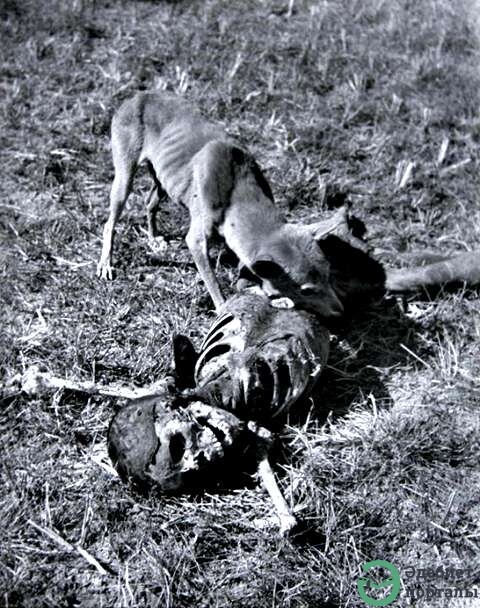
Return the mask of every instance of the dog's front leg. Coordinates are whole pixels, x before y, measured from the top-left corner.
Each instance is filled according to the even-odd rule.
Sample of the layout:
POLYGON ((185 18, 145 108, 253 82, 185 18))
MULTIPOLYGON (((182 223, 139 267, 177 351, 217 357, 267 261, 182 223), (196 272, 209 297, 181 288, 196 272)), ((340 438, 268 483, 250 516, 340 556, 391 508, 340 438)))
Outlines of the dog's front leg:
POLYGON ((112 254, 115 228, 130 192, 135 171, 136 165, 123 150, 116 150, 117 143, 112 147, 115 169, 115 174, 111 189, 110 198, 110 209, 109 216, 104 228, 103 235, 102 253, 97 266, 97 276, 109 280, 113 279, 112 260, 112 254))
POLYGON ((119 177, 115 177, 112 187, 110 211, 109 217, 104 227, 103 236, 102 252, 97 267, 97 274, 100 278, 110 280, 113 278, 112 262, 112 253, 115 228, 123 208, 130 189, 130 181, 122 175, 119 177))
POLYGON ((264 456, 258 466, 258 470, 261 480, 271 499, 278 515, 280 523, 280 531, 281 535, 287 535, 296 526, 296 520, 289 508, 281 492, 276 480, 267 456, 264 456))
POLYGON ((207 236, 205 232, 201 216, 194 216, 191 211, 192 216, 190 227, 186 237, 186 243, 191 253, 200 275, 203 280, 212 299, 216 309, 218 311, 225 301, 222 295, 218 281, 212 269, 208 255, 207 240, 207 236))

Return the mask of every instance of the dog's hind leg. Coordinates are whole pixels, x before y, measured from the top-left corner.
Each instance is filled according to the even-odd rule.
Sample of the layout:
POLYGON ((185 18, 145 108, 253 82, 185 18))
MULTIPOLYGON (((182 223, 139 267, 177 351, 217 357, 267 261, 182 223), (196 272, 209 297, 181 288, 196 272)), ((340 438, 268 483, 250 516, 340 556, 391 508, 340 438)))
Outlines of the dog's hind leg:
POLYGON ((159 236, 159 232, 156 220, 161 201, 167 197, 166 193, 156 175, 150 161, 147 166, 153 181, 154 182, 149 192, 146 202, 148 229, 149 238, 155 238, 159 236))

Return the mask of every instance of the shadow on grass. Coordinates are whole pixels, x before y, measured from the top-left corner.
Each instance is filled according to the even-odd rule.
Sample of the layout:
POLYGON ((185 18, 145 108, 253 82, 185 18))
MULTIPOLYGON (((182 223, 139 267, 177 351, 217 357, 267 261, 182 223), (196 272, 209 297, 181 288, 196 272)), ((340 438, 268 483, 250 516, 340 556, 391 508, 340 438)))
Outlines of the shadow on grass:
MULTIPOLYGON (((300 427, 307 422, 322 426, 330 419, 337 419, 346 416, 355 408, 388 409, 394 404, 384 377, 389 368, 406 365, 411 356, 408 351, 416 354, 418 346, 415 339, 416 324, 403 314, 398 304, 390 299, 383 299, 370 307, 363 310, 349 319, 331 347, 328 365, 310 399, 298 404, 290 415, 289 425, 300 427)), ((326 549, 326 536, 317 522, 299 519, 290 540, 294 545, 314 547, 322 552, 326 549)), ((295 442, 292 443, 288 441, 278 442, 272 455, 272 461, 279 464, 290 465, 303 458, 295 442)))
POLYGON ((390 369, 406 363, 419 346, 415 343, 416 323, 405 314, 396 299, 386 295, 384 288, 385 273, 382 265, 367 254, 335 237, 329 237, 322 247, 332 267, 332 280, 345 308, 344 318, 335 326, 328 327, 333 332, 328 363, 309 403, 297 404, 290 414, 290 423, 300 425, 308 416, 323 424, 329 414, 338 417, 347 414, 353 406, 363 403, 370 397, 376 406, 385 407, 392 401, 384 382, 384 374, 390 369))

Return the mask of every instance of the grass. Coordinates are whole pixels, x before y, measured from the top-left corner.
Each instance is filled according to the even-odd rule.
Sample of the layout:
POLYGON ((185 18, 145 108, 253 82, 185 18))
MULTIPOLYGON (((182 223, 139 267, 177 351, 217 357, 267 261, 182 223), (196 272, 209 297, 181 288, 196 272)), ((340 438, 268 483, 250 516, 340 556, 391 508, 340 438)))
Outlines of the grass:
MULTIPOLYGON (((149 248, 141 202, 148 187, 146 175, 139 176, 118 234, 116 281, 106 284, 94 278, 112 173, 108 135, 110 116, 121 100, 140 88, 164 87, 187 95, 249 145, 268 175, 280 207, 294 220, 319 218, 346 197, 368 229, 368 239, 380 254, 398 264, 402 252, 440 248, 450 253, 477 248, 480 238, 479 174, 480 108, 480 63, 475 2, 391 0, 259 1, 186 0, 177 2, 82 0, 38 2, 6 0, 0 8, 1 71, 2 305, 4 319, 0 358, 5 385, 31 364, 72 379, 147 385, 160 377, 169 366, 169 338, 175 330, 199 338, 212 317, 209 300, 198 281, 183 240, 188 222, 187 212, 167 204, 162 211, 163 231, 170 244, 165 257, 181 264, 163 265, 149 248)), ((0 564, 2 606, 343 607, 364 606, 355 590, 362 562, 387 558, 401 570, 443 565, 479 568, 479 310, 478 293, 467 290, 401 301, 387 298, 358 313, 333 339, 330 365, 309 416, 293 420, 286 432, 283 489, 311 531, 300 539, 282 540, 252 523, 269 512, 269 501, 258 486, 196 497, 142 498, 128 491, 101 466, 107 426, 117 404, 111 400, 47 394, 29 397, 6 390, 0 417, 3 434, 0 564)), ((469 600, 432 600, 417 606, 469 606, 469 600)), ((454 584, 472 586, 479 578, 458 576, 454 584)), ((413 606, 403 591, 393 606, 413 606)), ((232 278, 231 270, 223 270, 224 283, 232 278)))

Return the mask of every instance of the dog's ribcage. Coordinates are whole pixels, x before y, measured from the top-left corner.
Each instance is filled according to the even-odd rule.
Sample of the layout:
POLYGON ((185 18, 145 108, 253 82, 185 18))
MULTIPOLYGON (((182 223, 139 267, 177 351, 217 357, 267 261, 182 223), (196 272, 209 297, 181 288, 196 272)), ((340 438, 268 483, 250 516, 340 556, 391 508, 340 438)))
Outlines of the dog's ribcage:
POLYGON ((193 181, 193 161, 195 157, 209 142, 217 140, 226 140, 226 136, 221 129, 203 120, 200 115, 193 115, 166 125, 159 134, 157 124, 155 129, 145 129, 145 141, 141 161, 147 159, 151 162, 156 176, 162 187, 173 201, 182 203, 193 181))

